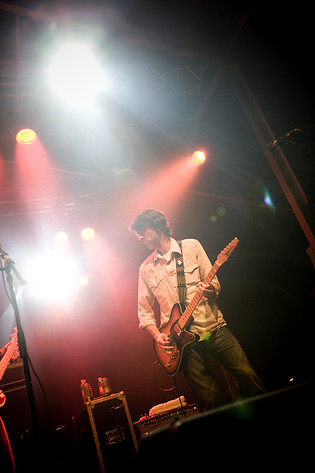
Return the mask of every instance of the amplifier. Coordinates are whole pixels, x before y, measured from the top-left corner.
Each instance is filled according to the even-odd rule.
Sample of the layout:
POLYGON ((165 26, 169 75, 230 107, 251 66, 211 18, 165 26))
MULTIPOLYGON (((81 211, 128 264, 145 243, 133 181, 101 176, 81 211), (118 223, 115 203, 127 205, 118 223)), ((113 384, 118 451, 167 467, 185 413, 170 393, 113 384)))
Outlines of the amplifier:
POLYGON ((133 424, 137 435, 138 439, 149 434, 149 433, 169 424, 175 423, 178 420, 182 420, 187 417, 197 414, 199 411, 196 405, 193 404, 186 407, 168 412, 149 416, 145 416, 141 417, 138 421, 133 424))
POLYGON ((32 462, 27 433, 32 431, 32 427, 31 416, 25 379, 23 359, 19 358, 11 361, 4 374, 0 384, 0 388, 6 396, 6 402, 1 408, 0 414, 6 429, 13 453, 16 468, 16 472, 20 472, 28 470, 27 465, 32 462))
POLYGON ((77 415, 72 417, 79 452, 85 471, 108 473, 120 471, 130 467, 134 459, 137 448, 137 442, 126 399, 125 394, 122 390, 121 392, 104 397, 99 397, 87 402, 84 410, 77 415))
POLYGON ((6 401, 1 410, 1 416, 5 422, 6 428, 9 434, 10 438, 16 436, 18 438, 27 430, 31 429, 31 419, 29 411, 28 400, 25 378, 23 360, 19 357, 16 361, 11 361, 4 374, 0 384, 0 388, 6 396, 6 401))

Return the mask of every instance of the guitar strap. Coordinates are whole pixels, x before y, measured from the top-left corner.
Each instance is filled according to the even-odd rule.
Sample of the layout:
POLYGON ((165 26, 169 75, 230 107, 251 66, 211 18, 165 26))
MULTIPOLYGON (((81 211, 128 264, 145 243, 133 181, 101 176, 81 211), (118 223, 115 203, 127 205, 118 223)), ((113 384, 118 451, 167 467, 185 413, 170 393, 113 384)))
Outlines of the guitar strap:
POLYGON ((182 312, 184 312, 186 307, 186 296, 187 290, 184 270, 183 257, 182 242, 178 241, 179 246, 181 250, 181 254, 177 254, 175 257, 176 262, 177 278, 177 285, 180 304, 182 312))

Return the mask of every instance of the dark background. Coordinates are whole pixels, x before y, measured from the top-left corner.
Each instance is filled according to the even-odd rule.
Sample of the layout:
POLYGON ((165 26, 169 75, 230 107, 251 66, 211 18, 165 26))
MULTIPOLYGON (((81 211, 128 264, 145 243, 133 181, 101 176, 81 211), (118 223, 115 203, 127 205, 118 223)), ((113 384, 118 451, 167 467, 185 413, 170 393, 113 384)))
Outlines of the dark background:
MULTIPOLYGON (((306 251, 309 244, 262 152, 224 73, 219 70, 219 61, 237 62, 275 136, 280 137, 296 127, 300 130, 283 150, 309 201, 310 210, 314 208, 314 129, 311 7, 305 4, 279 5, 274 2, 147 2, 132 0, 109 2, 32 2, 6 2, 1 6, 1 142, 0 241, 27 281, 34 258, 42 251, 53 249, 53 234, 62 227, 68 230, 72 254, 89 272, 90 284, 67 303, 41 303, 27 285, 18 303, 30 357, 45 390, 53 427, 68 423, 82 408, 79 380, 87 378, 96 394, 98 376, 108 377, 114 392, 125 390, 133 422, 156 404, 177 397, 177 391, 163 392, 155 384, 152 373, 154 359, 150 338, 137 329, 137 272, 147 252, 128 230, 128 225, 137 213, 148 207, 158 207, 169 215, 175 238, 199 238, 213 263, 224 246, 237 235, 240 243, 230 260, 220 269, 219 276, 222 286, 220 304, 228 324, 243 346, 254 366, 270 390, 311 379, 313 356, 311 345, 313 324, 314 282, 312 263, 306 251), (67 37, 93 39, 116 87, 99 97, 98 122, 96 127, 88 113, 78 113, 56 99, 45 83, 43 70, 59 40, 67 37), (32 151, 29 167, 17 168, 14 139, 15 132, 21 125, 35 128, 49 159, 49 165, 34 164, 32 151), (209 158, 190 180, 171 167, 180 159, 188 156, 195 147, 206 148, 209 158), (92 225, 97 233, 97 243, 84 248, 78 233, 84 225, 92 225), (263 202, 266 195, 270 195, 272 206, 263 202)), ((5 292, 1 288, 0 345, 7 342, 15 324, 5 292)), ((34 377, 34 388, 42 424, 47 424, 44 396, 34 377)), ((189 402, 194 402, 183 378, 179 375, 179 389, 189 402)), ((173 384, 157 372, 157 383, 164 388, 173 384)))

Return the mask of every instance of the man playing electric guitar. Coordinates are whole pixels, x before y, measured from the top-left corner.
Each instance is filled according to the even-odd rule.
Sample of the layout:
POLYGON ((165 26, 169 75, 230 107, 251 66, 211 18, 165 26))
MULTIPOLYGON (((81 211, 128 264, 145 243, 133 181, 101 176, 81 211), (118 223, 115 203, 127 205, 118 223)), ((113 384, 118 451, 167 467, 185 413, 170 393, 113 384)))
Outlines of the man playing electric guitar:
POLYGON ((237 381, 241 395, 248 397, 265 391, 263 384, 251 366, 245 354, 234 335, 229 330, 217 303, 217 299, 221 288, 216 275, 208 281, 207 276, 211 275, 212 265, 199 241, 194 239, 186 239, 178 242, 172 238, 169 223, 164 213, 154 209, 148 209, 139 214, 129 227, 152 253, 141 265, 139 271, 138 310, 139 326, 153 337, 154 348, 158 359, 168 375, 175 375, 178 369, 177 364, 180 362, 186 378, 195 396, 200 409, 205 410, 222 405, 221 394, 211 374, 207 360, 208 352, 230 371, 237 381), (153 308, 156 300, 159 305, 161 326, 158 328, 155 314, 153 308), (186 311, 194 301, 197 292, 197 303, 190 318, 185 317, 186 311), (172 317, 176 321, 185 319, 185 324, 172 323, 172 317), (181 301, 183 317, 178 318, 181 313, 179 307, 181 301), (167 361, 164 365, 164 356, 167 361), (180 272, 183 266, 184 271, 180 272))

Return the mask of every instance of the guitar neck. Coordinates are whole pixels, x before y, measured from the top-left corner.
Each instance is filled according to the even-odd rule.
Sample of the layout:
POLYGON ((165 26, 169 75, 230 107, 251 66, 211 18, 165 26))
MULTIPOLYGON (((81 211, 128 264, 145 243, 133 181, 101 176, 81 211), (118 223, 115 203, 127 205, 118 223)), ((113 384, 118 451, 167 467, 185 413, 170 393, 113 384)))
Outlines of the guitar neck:
MULTIPOLYGON (((235 237, 220 253, 217 258, 210 271, 203 281, 205 285, 209 285, 213 279, 216 273, 219 268, 230 256, 236 247, 239 241, 237 237, 235 237)), ((196 292, 191 301, 182 315, 178 320, 177 323, 181 330, 183 330, 192 317, 192 314, 203 295, 202 293, 196 292)))
MULTIPOLYGON (((196 292, 191 301, 178 321, 178 324, 182 330, 183 330, 186 325, 189 321, 191 317, 193 312, 200 301, 203 295, 197 292, 196 292)), ((218 260, 216 260, 207 276, 206 277, 203 282, 207 285, 210 284, 220 266, 218 263, 218 260)))
POLYGON ((2 378, 13 355, 16 350, 16 344, 12 341, 8 347, 5 353, 0 361, 0 382, 2 378))

